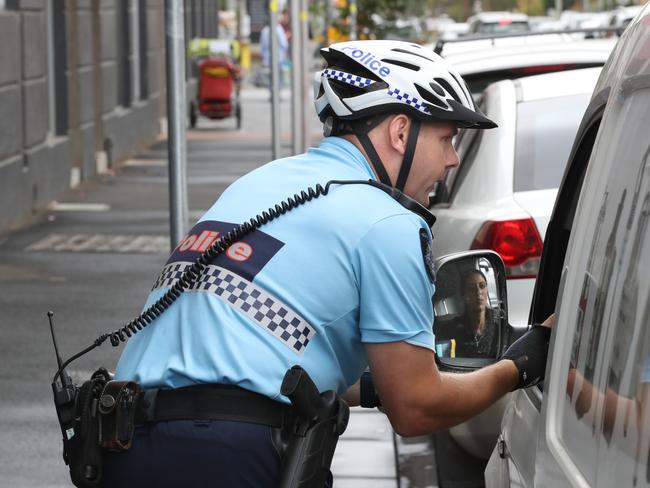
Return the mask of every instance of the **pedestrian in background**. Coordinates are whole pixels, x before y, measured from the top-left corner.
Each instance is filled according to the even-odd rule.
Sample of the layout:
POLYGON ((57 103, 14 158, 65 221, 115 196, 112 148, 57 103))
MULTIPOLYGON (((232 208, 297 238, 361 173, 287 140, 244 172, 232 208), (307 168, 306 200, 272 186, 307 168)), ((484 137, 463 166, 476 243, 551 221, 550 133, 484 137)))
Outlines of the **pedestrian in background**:
MULTIPOLYGON (((283 26, 278 22, 275 27, 277 34, 278 54, 275 68, 278 70, 281 87, 285 84, 284 79, 286 78, 284 75, 287 60, 289 44, 283 26)), ((262 30, 260 34, 260 47, 262 62, 262 71, 266 80, 268 80, 267 85, 271 89, 271 37, 268 23, 262 30)))

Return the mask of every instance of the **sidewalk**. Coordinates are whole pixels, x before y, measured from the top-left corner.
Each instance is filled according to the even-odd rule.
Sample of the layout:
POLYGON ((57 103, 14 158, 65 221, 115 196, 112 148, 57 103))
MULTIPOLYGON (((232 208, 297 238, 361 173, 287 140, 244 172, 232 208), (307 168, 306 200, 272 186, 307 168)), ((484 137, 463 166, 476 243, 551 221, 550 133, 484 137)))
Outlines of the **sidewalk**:
POLYGON ((332 465, 332 472, 334 476, 334 488, 397 488, 395 454, 392 428, 386 416, 377 410, 356 407, 351 409, 350 422, 346 431, 339 440, 332 465))
MULTIPOLYGON (((56 363, 46 316, 47 310, 54 310, 58 344, 64 359, 84 348, 103 332, 114 330, 137 314, 169 251, 168 185, 165 140, 161 142, 113 172, 71 190, 30 225, 0 240, 0 354, 3 360, 0 366, 0 429, 3 441, 0 445, 0 486, 23 487, 65 487, 70 485, 67 469, 61 459, 60 433, 51 398, 50 384, 56 363)), ((267 123, 268 103, 257 89, 244 95, 243 130, 233 131, 233 120, 214 121, 200 120, 198 129, 188 133, 188 174, 190 219, 197 219, 228 185, 238 177, 271 159, 269 128, 267 123)), ((348 429, 340 441, 333 467, 336 488, 397 487, 392 431, 385 416, 377 411, 354 409, 348 429)), ((71 365, 70 373, 78 379, 85 379, 99 364, 113 368, 121 350, 106 344, 71 365)), ((283 102, 283 134, 290 130, 288 100, 283 102)), ((282 152, 289 154, 288 142, 285 138, 282 152)))

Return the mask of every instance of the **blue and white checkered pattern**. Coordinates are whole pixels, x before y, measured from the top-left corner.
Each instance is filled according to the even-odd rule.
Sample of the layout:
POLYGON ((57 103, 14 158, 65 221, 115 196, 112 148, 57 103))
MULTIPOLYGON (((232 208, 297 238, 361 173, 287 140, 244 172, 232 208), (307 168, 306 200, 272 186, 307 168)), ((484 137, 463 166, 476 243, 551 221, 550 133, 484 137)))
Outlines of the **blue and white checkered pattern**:
POLYGON ((338 80, 357 87, 364 88, 376 82, 374 80, 368 79, 360 76, 336 70, 330 69, 324 69, 321 75, 328 78, 338 80))
MULTIPOLYGON (((315 329, 304 319, 286 305, 238 275, 218 266, 209 265, 189 290, 196 291, 204 291, 212 293, 227 304, 239 310, 300 356, 316 333, 315 329)), ((192 263, 183 262, 170 264, 164 268, 155 283, 153 289, 173 286, 192 263)))
POLYGON ((399 101, 407 104, 415 108, 419 111, 427 115, 431 115, 430 111, 424 102, 420 101, 419 99, 401 91, 400 89, 389 89, 387 94, 395 98, 399 101))

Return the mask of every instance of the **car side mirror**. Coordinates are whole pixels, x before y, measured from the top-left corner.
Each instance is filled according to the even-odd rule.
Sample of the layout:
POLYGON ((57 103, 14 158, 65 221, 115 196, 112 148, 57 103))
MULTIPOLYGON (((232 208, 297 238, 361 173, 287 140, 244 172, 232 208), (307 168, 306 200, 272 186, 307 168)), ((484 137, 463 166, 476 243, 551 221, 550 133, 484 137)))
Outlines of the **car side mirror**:
POLYGON ((434 264, 436 273, 436 290, 433 298, 434 310, 433 332, 435 336, 436 360, 441 370, 459 372, 475 370, 496 362, 507 345, 510 334, 507 315, 507 299, 505 266, 500 256, 493 251, 479 250, 450 254, 437 259, 434 264))

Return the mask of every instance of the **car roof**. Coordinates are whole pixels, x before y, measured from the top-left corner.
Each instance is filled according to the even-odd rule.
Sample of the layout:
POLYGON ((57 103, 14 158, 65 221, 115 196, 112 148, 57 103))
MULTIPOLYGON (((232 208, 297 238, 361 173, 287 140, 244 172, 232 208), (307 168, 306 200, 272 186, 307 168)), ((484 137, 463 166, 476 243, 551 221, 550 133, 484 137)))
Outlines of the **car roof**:
POLYGON ((507 69, 560 64, 604 64, 616 43, 616 39, 580 40, 564 40, 565 35, 555 34, 551 41, 542 42, 532 41, 533 38, 499 39, 499 44, 491 45, 491 41, 485 40, 463 43, 462 52, 453 52, 454 45, 449 44, 449 52, 445 52, 444 58, 452 63, 462 77, 469 74, 497 71, 507 69))
POLYGON ((508 82, 517 84, 518 89, 518 101, 523 102, 580 94, 591 95, 602 70, 601 67, 562 71, 520 78, 508 82))
POLYGON ((495 11, 493 12, 482 12, 475 15, 467 19, 467 22, 470 23, 475 21, 479 21, 483 23, 496 23, 502 20, 506 19, 514 21, 527 21, 529 17, 525 14, 519 13, 515 13, 504 11, 495 11))
POLYGON ((610 12, 609 13, 610 19, 613 19, 620 23, 624 20, 633 18, 637 15, 643 10, 643 5, 633 5, 631 6, 620 6, 616 9, 610 12))

